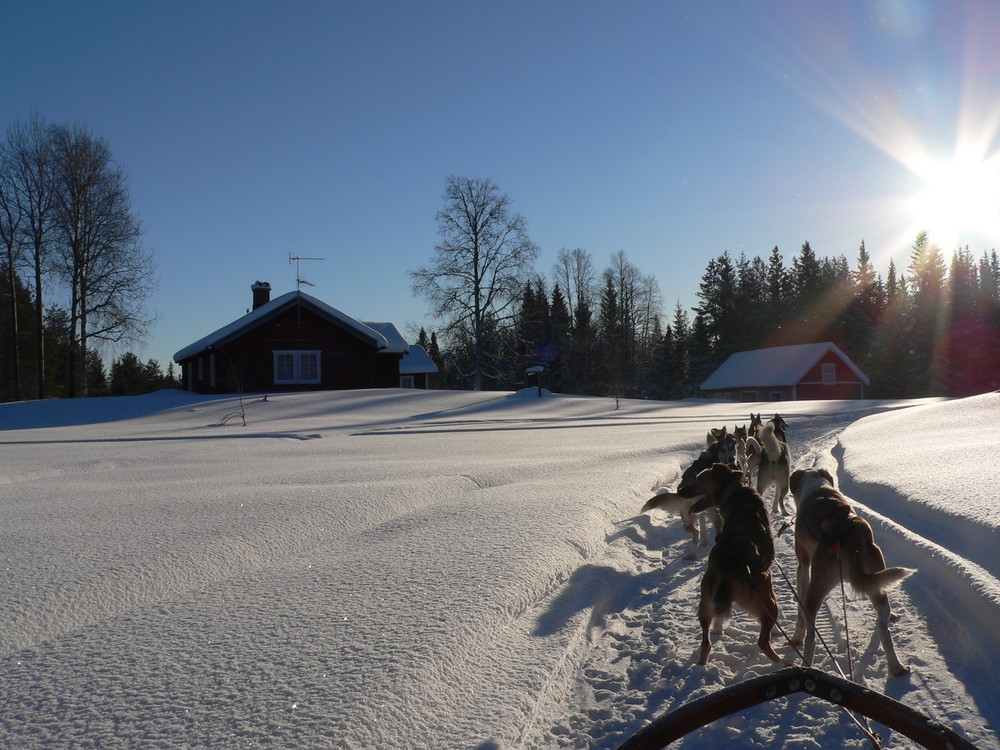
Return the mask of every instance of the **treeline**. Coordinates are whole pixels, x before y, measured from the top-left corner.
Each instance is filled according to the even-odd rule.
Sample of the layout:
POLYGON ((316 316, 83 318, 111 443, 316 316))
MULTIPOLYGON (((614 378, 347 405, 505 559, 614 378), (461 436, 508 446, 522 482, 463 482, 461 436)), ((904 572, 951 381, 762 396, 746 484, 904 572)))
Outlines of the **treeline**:
MULTIPOLYGON (((677 303, 665 318, 658 282, 629 262, 624 252, 616 253, 609 266, 598 273, 589 251, 564 249, 548 278, 537 273, 525 282, 510 318, 491 317, 482 359, 485 388, 512 390, 528 384, 527 368, 543 364, 542 385, 558 392, 639 398, 674 399, 699 395, 699 384, 732 353, 766 347, 833 341, 872 379, 866 394, 875 399, 977 394, 1000 387, 1000 265, 995 249, 976 258, 967 248, 954 251, 949 262, 924 232, 915 238, 907 268, 898 270, 891 260, 884 276, 875 267, 863 241, 852 264, 844 255, 821 259, 806 242, 787 264, 776 246, 766 258, 724 253, 708 262, 696 293, 700 303, 690 313, 677 303)), ((439 364, 438 386, 446 388, 469 388, 474 354, 471 339, 448 330, 441 346, 435 334, 422 331, 420 340, 439 364)))
MULTIPOLYGON (((126 346, 144 340, 152 322, 143 305, 155 287, 153 260, 141 247, 142 226, 133 211, 125 172, 113 159, 107 143, 79 124, 51 125, 35 114, 24 122, 13 122, 0 143, 0 400, 97 395, 118 391, 133 392, 134 384, 125 386, 125 376, 106 375, 97 349, 104 345, 126 346)), ((147 383, 168 378, 153 361, 145 365, 147 383)), ((126 354, 111 367, 121 366, 126 354)))
MULTIPOLYGON (((13 355, 14 350, 9 334, 13 329, 11 307, 0 304, 0 331, 9 335, 0 335, 0 403, 32 397, 41 389, 50 398, 68 397, 70 336, 69 331, 69 312, 58 305, 50 305, 44 316, 45 380, 44 388, 39 389, 35 380, 35 336, 23 335, 18 358, 13 355), (14 365, 20 362, 19 378, 14 365)), ((127 352, 112 360, 109 370, 95 348, 87 348, 80 371, 81 385, 77 394, 85 393, 89 396, 124 395, 137 395, 162 389, 180 387, 180 381, 171 362, 165 372, 156 359, 150 359, 144 363, 133 353, 127 352)), ((36 318, 33 298, 15 274, 17 313, 21 320, 32 320, 36 318)), ((7 278, 6 269, 0 266, 0 274, 7 278)))

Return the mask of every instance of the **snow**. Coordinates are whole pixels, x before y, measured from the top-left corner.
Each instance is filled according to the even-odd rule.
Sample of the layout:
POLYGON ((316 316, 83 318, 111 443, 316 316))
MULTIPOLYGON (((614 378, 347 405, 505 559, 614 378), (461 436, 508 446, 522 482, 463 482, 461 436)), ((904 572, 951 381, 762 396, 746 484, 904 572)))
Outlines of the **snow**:
MULTIPOLYGON (((232 748, 614 748, 662 712, 734 683, 779 669, 756 649, 756 624, 738 609, 704 667, 695 664, 700 635, 694 610, 707 547, 695 561, 685 559, 690 541, 676 516, 638 511, 655 487, 672 486, 703 445, 708 427, 746 423, 751 410, 785 417, 795 465, 828 467, 873 527, 890 563, 919 568, 893 595, 895 647, 913 674, 888 678, 868 600, 831 594, 819 624, 846 672, 845 615, 854 680, 918 709, 984 748, 999 748, 996 655, 1000 650, 1000 552, 996 543, 997 393, 957 400, 762 403, 626 401, 553 395, 533 388, 515 394, 388 390, 243 396, 247 425, 225 417, 242 409, 239 398, 164 391, 150 396, 0 404, 0 599, 4 604, 0 634, 0 747, 232 748)), ((843 711, 815 698, 793 696, 772 701, 696 731, 671 747, 870 747, 843 711)), ((792 593, 776 569, 782 627, 791 632, 795 614, 792 593)), ((795 561, 790 532, 776 538, 780 570, 794 579, 795 561)), ((876 725, 886 748, 912 747, 910 740, 876 725)), ((795 652, 778 634, 774 648, 791 662, 795 652)), ((832 657, 821 654, 816 666, 835 673, 832 657)))
POLYGON ((401 375, 410 375, 426 373, 429 374, 436 374, 438 370, 437 366, 424 348, 417 344, 408 345, 408 350, 400 362, 399 369, 401 375))

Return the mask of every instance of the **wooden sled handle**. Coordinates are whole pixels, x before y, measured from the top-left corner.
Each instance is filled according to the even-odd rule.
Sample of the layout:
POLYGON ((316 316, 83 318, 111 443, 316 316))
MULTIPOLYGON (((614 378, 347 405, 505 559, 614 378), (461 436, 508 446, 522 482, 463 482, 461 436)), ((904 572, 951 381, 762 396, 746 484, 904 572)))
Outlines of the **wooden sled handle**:
POLYGON ((661 750, 675 740, 715 720, 775 698, 803 692, 864 715, 904 735, 931 750, 976 750, 975 746, 952 730, 898 701, 864 686, 810 667, 791 667, 736 684, 689 702, 652 721, 620 746, 618 750, 661 750))

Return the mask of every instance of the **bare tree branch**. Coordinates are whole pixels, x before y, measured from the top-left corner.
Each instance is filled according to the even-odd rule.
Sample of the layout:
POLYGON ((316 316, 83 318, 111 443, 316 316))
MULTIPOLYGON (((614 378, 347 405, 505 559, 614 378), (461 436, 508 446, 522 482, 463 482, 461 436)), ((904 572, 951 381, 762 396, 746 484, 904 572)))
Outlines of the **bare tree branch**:
POLYGON ((510 199, 490 180, 449 176, 444 193, 445 207, 436 216, 442 241, 437 245, 430 266, 410 272, 413 291, 429 300, 433 316, 446 320, 445 329, 456 335, 464 333, 472 343, 474 364, 472 374, 474 390, 482 389, 484 372, 484 352, 494 334, 489 330, 506 325, 510 318, 510 310, 540 250, 528 237, 526 220, 510 211, 510 199))

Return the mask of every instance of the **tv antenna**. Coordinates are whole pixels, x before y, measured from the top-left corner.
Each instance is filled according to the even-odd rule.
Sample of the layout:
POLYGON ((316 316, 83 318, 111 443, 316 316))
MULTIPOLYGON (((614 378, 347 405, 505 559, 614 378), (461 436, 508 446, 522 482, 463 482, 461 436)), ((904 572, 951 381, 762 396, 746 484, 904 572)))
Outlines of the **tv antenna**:
POLYGON ((295 262, 296 266, 296 279, 297 291, 301 291, 301 285, 305 284, 309 286, 314 286, 316 285, 302 278, 300 269, 301 265, 301 261, 321 261, 325 260, 324 258, 312 257, 293 256, 289 252, 289 263, 295 262))

